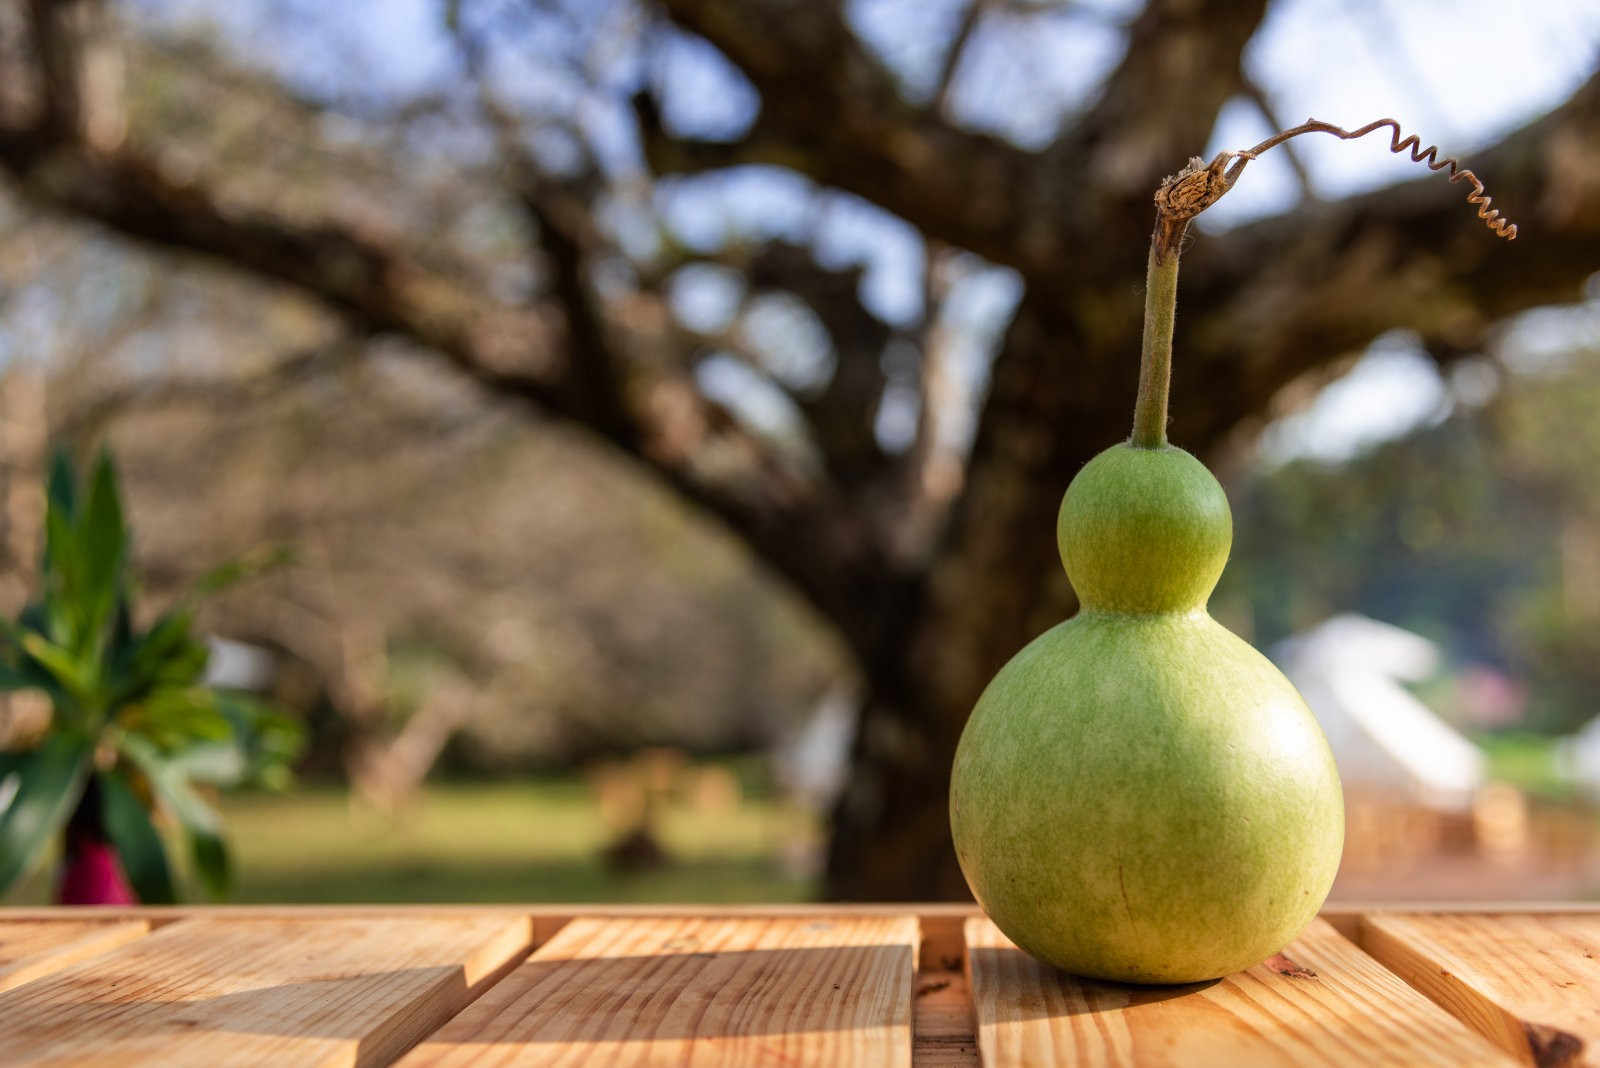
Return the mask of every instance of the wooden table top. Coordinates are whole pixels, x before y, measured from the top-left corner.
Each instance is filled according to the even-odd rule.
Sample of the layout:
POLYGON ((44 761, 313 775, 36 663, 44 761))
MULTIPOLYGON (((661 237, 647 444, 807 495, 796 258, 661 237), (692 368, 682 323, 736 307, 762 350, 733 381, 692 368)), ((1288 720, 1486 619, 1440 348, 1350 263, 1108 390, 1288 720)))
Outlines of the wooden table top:
POLYGON ((1144 988, 1078 980, 1039 965, 1014 948, 979 912, 964 906, 624 907, 361 907, 0 910, 0 1064, 531 1066, 586 1065, 1227 1065, 1600 1065, 1600 907, 1514 905, 1330 908, 1277 958, 1224 980, 1180 987, 1144 988))

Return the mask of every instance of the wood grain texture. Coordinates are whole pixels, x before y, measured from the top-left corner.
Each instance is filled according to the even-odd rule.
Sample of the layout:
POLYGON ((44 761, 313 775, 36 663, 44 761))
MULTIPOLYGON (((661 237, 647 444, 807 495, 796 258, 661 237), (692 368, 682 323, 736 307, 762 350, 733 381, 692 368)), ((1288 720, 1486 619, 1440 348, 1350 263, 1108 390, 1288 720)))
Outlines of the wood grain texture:
POLYGON ((1221 980, 1175 987, 1139 987, 1077 979, 1036 962, 1015 948, 988 919, 974 919, 967 924, 969 967, 982 1058, 986 1068, 1009 1066, 1238 1066, 1449 1066, 1510 1065, 1516 1062, 1400 980, 1319 919, 1275 959, 1221 980))
POLYGON ((1600 914, 1522 914, 1496 915, 1423 915, 1371 914, 1362 917, 1358 937, 1366 950, 1488 1039, 1526 1063, 1548 1068, 1584 1065, 1600 1067, 1600 914))
POLYGON ((544 943, 573 917, 681 917, 714 915, 724 918, 823 918, 916 915, 922 924, 922 946, 919 959, 925 966, 938 967, 943 959, 959 968, 963 922, 981 914, 975 904, 940 902, 836 904, 610 904, 361 904, 237 905, 183 904, 167 906, 18 906, 5 909, 7 920, 96 919, 142 919, 155 926, 190 918, 368 917, 408 916, 412 917, 505 915, 530 917, 534 924, 536 946, 544 943))
POLYGON ((915 1068, 979 1068, 980 1063, 970 992, 965 974, 955 970, 922 970, 917 975, 914 993, 912 1062, 915 1068))
POLYGON ((0 920, 0 991, 6 991, 81 961, 116 948, 146 934, 151 924, 142 920, 102 921, 49 920, 27 921, 0 920))
POLYGON ((176 922, 118 949, 0 995, 0 1064, 296 1065, 363 1065, 387 1063, 450 1017, 519 959, 530 943, 528 919, 462 917, 447 919, 200 919, 176 922))
POLYGON ((495 987, 401 1062, 408 1068, 435 1066, 708 1065, 906 1066, 910 1064, 912 988, 919 934, 915 916, 743 919, 701 918, 575 919, 495 987))

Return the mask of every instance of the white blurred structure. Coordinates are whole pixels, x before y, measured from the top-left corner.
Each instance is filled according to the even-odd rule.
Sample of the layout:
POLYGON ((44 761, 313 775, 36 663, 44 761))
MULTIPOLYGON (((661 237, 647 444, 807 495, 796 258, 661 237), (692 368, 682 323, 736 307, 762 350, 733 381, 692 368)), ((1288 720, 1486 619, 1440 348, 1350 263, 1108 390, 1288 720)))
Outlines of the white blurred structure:
POLYGON ((772 756, 775 777, 785 793, 811 810, 822 814, 830 809, 843 789, 848 771, 850 751, 855 732, 859 700, 848 687, 836 687, 828 692, 818 703, 811 717, 779 739, 773 747, 772 756))
POLYGON ((1591 720, 1573 736, 1562 740, 1557 749, 1558 770, 1573 779, 1581 790, 1593 798, 1600 799, 1600 715, 1591 720))
POLYGON ((203 681, 203 685, 262 693, 270 688, 277 671, 277 659, 272 652, 259 646, 212 635, 206 638, 209 654, 203 681))
POLYGON ((1426 679, 1438 666, 1438 650, 1432 642, 1409 631, 1359 615, 1339 615, 1274 647, 1273 657, 1303 695, 1327 737, 1346 788, 1404 796, 1430 808, 1454 812, 1468 811, 1485 778, 1484 757, 1478 748, 1441 719, 1401 684, 1426 679))

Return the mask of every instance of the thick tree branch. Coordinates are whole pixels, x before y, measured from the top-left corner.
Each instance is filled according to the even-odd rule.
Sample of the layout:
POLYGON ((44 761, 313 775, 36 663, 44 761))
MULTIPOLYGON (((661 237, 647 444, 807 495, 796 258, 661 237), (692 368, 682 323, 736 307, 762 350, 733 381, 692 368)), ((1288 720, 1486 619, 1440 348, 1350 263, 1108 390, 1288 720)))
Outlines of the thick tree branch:
POLYGON ((886 456, 877 445, 872 423, 885 383, 881 358, 892 331, 862 306, 858 294, 863 269, 828 270, 817 263, 810 248, 774 240, 746 260, 743 270, 752 291, 788 291, 799 297, 817 314, 833 343, 837 364, 826 386, 816 395, 796 398, 808 418, 816 444, 823 455, 831 480, 848 494, 858 492, 884 475, 886 456))
MULTIPOLYGON (((776 451, 700 393, 688 373, 691 351, 658 294, 642 291, 618 313, 599 298, 586 274, 591 261, 606 249, 590 213, 599 181, 595 168, 559 183, 546 178, 523 146, 517 119, 479 85, 478 102, 494 131, 524 210, 537 226, 563 316, 571 371, 566 414, 649 465, 689 499, 727 523, 762 558, 838 624, 846 638, 862 649, 879 642, 882 629, 861 590, 883 580, 881 540, 833 480, 796 473, 776 451)), ((766 249, 745 267, 751 286, 774 285, 798 265, 782 249, 766 249)), ((815 421, 825 453, 844 434, 824 419, 815 421)), ((478 70, 478 49, 469 37, 461 39, 469 70, 478 70)), ((860 415, 837 396, 839 412, 821 412, 831 420, 860 415)), ((830 278, 803 252, 811 269, 797 273, 803 279, 830 278)), ((856 431, 870 436, 870 419, 862 419, 856 431)), ((851 292, 851 307, 867 318, 851 292)), ((854 382, 847 372, 834 381, 854 382)))
POLYGON ((1151 0, 1130 27, 1126 55, 1104 84, 1096 104, 1066 137, 1074 156, 1086 159, 1088 180, 1095 188, 1117 196, 1146 198, 1163 176, 1177 169, 1187 155, 1202 151, 1222 104, 1242 88, 1241 53, 1265 14, 1268 0, 1151 0))
POLYGON ((55 136, 74 136, 81 126, 81 77, 78 60, 82 24, 91 13, 92 0, 27 0, 28 22, 37 60, 39 95, 37 122, 40 128, 55 136))
POLYGON ((360 333, 399 332, 441 353, 484 384, 559 406, 561 363, 555 333, 537 310, 508 308, 485 299, 454 280, 427 271, 402 251, 334 224, 302 225, 266 214, 223 207, 202 185, 175 182, 150 161, 129 150, 103 155, 78 144, 46 141, 34 131, 0 131, 0 165, 30 200, 66 214, 93 220, 119 233, 158 246, 202 254, 258 276, 290 284, 343 314, 360 333))
MULTIPOLYGON (((525 193, 528 208, 540 221, 545 251, 553 261, 556 290, 562 294, 575 365, 586 369, 585 403, 592 412, 585 424, 645 461, 689 499, 727 523, 767 563, 838 624, 846 638, 859 649, 881 641, 880 618, 862 591, 885 579, 879 534, 831 478, 815 478, 791 468, 773 449, 700 394, 686 372, 686 341, 657 297, 641 292, 621 320, 600 304, 584 276, 586 256, 595 241, 579 208, 547 193, 538 196, 530 188, 525 193)), ((752 286, 790 276, 760 254, 750 266, 752 286)), ((830 419, 862 414, 836 393, 842 412, 821 413, 830 419)), ((851 358, 834 381, 849 383, 861 359, 851 358)), ((870 418, 846 430, 870 435, 870 418)), ((836 430, 825 418, 816 424, 820 432, 836 430)), ((837 448, 836 435, 823 438, 837 448)))
MULTIPOLYGON (((687 497, 722 519, 857 641, 868 641, 874 613, 861 610, 856 584, 874 570, 875 542, 849 511, 779 463, 769 449, 704 400, 682 375, 664 375, 644 383, 626 383, 606 346, 603 313, 583 276, 583 213, 523 182, 527 205, 543 228, 562 315, 553 316, 548 308, 513 308, 485 299, 453 279, 427 270, 402 249, 334 224, 303 225, 268 214, 225 207, 201 184, 176 182, 132 149, 93 151, 75 125, 42 119, 27 127, 0 129, 0 166, 35 203, 90 220, 151 245, 203 254, 260 277, 289 283, 343 316, 355 336, 393 331, 436 353, 485 389, 579 423, 642 460, 687 497)), ((71 77, 74 39, 56 34, 58 74, 71 77)))
POLYGON ((657 174, 751 160, 780 163, 821 182, 855 192, 906 218, 915 219, 942 239, 1006 264, 1025 259, 1040 271, 1067 251, 1055 224, 1064 212, 1034 212, 1049 203, 1059 209, 1061 160, 1045 161, 996 137, 963 131, 941 120, 930 108, 913 105, 901 98, 895 80, 853 35, 838 4, 753 0, 735 5, 715 0, 665 0, 663 6, 677 24, 708 39, 744 71, 762 95, 762 110, 748 136, 732 146, 682 145, 647 121, 644 126, 646 153, 657 174), (771 31, 780 22, 785 28, 781 42, 771 31))
MULTIPOLYGON (((146 161, 125 152, 106 158, 75 146, 43 148, 33 135, 0 134, 0 165, 17 178, 24 194, 54 209, 94 221, 155 246, 199 252, 259 276, 290 283, 342 314, 356 334, 395 332, 435 352, 491 393, 531 403, 539 412, 572 419, 646 462, 681 493, 725 522, 824 612, 858 620, 857 639, 873 624, 854 604, 853 583, 874 569, 875 541, 857 517, 777 465, 766 446, 728 421, 681 379, 663 378, 620 397, 628 412, 600 418, 600 406, 619 402, 613 385, 596 390, 594 350, 582 347, 588 328, 581 317, 553 326, 547 310, 509 308, 486 300, 418 267, 400 252, 334 226, 300 227, 267 215, 224 212, 203 188, 174 184, 146 161)), ((568 262, 567 285, 573 284, 576 263, 568 262)), ((561 249, 558 226, 549 231, 561 249)))
POLYGON ((1262 17, 1267 0, 1153 1, 1131 26, 1128 54, 1082 122, 1042 153, 1026 152, 998 138, 961 130, 944 121, 933 108, 916 107, 900 98, 893 78, 854 37, 837 4, 793 4, 775 0, 730 4, 715 0, 662 0, 667 13, 680 25, 707 38, 744 71, 762 95, 762 110, 748 136, 732 145, 689 144, 668 136, 646 116, 642 126, 648 159, 658 174, 759 161, 785 164, 822 182, 857 193, 920 225, 931 235, 1063 289, 1107 272, 1104 256, 1132 247, 1134 269, 1143 262, 1142 219, 1127 233, 1112 229, 1185 157, 1203 147, 1219 108, 1241 86, 1240 53, 1262 17), (785 25, 785 48, 775 47, 770 27, 779 20, 785 25))

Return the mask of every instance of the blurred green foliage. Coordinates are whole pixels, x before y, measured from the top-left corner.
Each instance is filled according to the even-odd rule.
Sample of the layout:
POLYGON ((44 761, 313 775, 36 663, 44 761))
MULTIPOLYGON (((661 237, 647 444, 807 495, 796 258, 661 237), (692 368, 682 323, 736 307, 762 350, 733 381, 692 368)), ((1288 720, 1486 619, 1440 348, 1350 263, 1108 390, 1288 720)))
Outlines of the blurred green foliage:
POLYGON ((1480 408, 1458 404, 1448 418, 1336 466, 1306 459, 1292 462, 1234 487, 1235 549, 1215 601, 1218 614, 1264 647, 1337 612, 1354 611, 1403 626, 1441 642, 1453 667, 1472 662, 1494 668, 1526 686, 1526 729, 1550 734, 1575 730, 1597 712, 1593 696, 1600 691, 1600 419, 1600 353, 1580 350, 1537 370, 1506 376, 1494 396, 1480 408))
POLYGON ((212 896, 227 894, 232 872, 219 816, 198 788, 203 785, 284 784, 302 740, 298 726, 253 697, 204 684, 208 648, 193 626, 195 598, 222 588, 275 559, 274 555, 224 564, 145 628, 136 627, 128 572, 130 542, 117 475, 109 454, 103 452, 84 486, 64 452, 53 463, 48 480, 45 543, 38 596, 13 620, 0 621, 0 690, 39 690, 50 700, 49 724, 31 747, 0 753, 0 789, 9 801, 0 812, 0 893, 37 863, 86 797, 99 805, 98 821, 115 847, 133 889, 144 903, 168 903, 177 897, 171 867, 149 810, 159 807, 176 820, 188 842, 193 872, 212 896))

